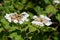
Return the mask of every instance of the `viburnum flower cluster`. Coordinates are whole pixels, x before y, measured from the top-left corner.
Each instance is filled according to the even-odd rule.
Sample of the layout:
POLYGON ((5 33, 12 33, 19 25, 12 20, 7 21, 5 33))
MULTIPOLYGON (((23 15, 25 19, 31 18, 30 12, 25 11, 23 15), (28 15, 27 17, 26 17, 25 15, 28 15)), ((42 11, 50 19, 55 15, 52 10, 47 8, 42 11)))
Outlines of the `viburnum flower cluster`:
POLYGON ((9 22, 20 23, 18 24, 23 24, 24 21, 28 21, 29 19, 28 20, 29 14, 25 12, 20 13, 22 14, 17 14, 15 11, 14 13, 6 14, 5 17, 9 22))
POLYGON ((58 0, 53 0, 54 5, 55 3, 58 4, 60 3, 60 1, 58 0))
POLYGON ((39 17, 35 15, 36 16, 33 16, 34 21, 33 19, 32 24, 35 24, 40 26, 44 26, 44 25, 48 26, 52 24, 51 19, 46 16, 42 15, 39 16, 41 17, 39 17))
MULTIPOLYGON (((25 12, 20 13, 22 14, 17 14, 15 11, 14 13, 6 14, 5 17, 9 22, 12 22, 22 24, 25 22, 23 21, 29 21, 28 16, 29 18, 29 14, 25 12)), ((39 16, 39 17, 35 15, 34 17, 33 15, 33 19, 35 19, 30 23, 35 24, 41 26, 46 26, 44 25, 49 26, 52 24, 51 19, 46 16, 42 15, 39 16)))

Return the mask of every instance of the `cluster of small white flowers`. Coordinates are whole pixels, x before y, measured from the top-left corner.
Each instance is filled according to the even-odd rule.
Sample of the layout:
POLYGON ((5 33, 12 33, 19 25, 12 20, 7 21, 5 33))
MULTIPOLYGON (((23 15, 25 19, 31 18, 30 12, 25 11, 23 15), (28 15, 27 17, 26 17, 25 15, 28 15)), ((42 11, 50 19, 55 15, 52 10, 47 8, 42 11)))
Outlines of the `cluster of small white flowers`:
POLYGON ((41 17, 37 17, 36 15, 34 16, 33 17, 34 21, 33 19, 32 24, 35 24, 40 26, 44 26, 44 25, 48 26, 52 24, 51 19, 46 16, 42 15, 39 16, 41 17))
MULTIPOLYGON (((23 24, 24 21, 29 21, 28 16, 29 18, 29 14, 25 12, 20 13, 22 14, 17 14, 15 11, 14 13, 6 14, 5 17, 9 22, 20 23, 18 24, 23 24)), ((51 19, 46 16, 42 15, 39 16, 41 17, 39 17, 35 15, 36 16, 33 16, 34 21, 33 19, 32 24, 35 24, 41 26, 47 25, 48 26, 52 24, 51 19)))
POLYGON ((54 3, 59 4, 60 2, 59 0, 53 0, 53 4, 56 4, 54 3))
POLYGON ((29 17, 28 13, 24 12, 20 13, 22 14, 17 14, 15 11, 14 13, 6 14, 5 17, 9 22, 11 22, 23 24, 24 21, 28 21, 28 17, 29 17))

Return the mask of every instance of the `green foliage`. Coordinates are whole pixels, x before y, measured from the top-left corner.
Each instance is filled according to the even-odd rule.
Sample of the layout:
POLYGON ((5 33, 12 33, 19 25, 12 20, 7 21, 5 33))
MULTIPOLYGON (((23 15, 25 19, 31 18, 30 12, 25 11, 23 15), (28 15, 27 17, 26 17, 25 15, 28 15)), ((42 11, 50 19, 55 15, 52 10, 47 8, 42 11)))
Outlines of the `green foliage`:
POLYGON ((34 4, 32 2, 28 2, 25 8, 25 9, 32 8, 33 8, 34 4))
POLYGON ((0 40, 10 40, 8 39, 13 40, 60 40, 60 36, 59 34, 60 30, 59 32, 60 28, 60 4, 53 4, 53 1, 51 0, 0 0, 0 40), (21 25, 17 23, 18 24, 12 23, 14 22, 9 23, 8 20, 7 20, 3 17, 7 14, 14 12, 16 12, 20 14, 22 12, 24 12, 25 11, 31 16, 28 17, 29 21, 27 22, 25 22, 22 24, 21 25), (50 15, 51 20, 53 23, 52 25, 48 26, 46 26, 46 25, 42 27, 34 24, 34 26, 31 22, 33 21, 33 16, 35 15, 40 16, 41 14, 45 15, 49 17, 50 15), (54 15, 51 15, 52 13, 54 15), (56 23, 55 24, 55 22, 56 22, 56 23), (59 25, 58 26, 58 24, 59 24, 59 25), (50 14, 50 13, 51 13, 51 14, 50 14))
POLYGON ((56 9, 53 5, 48 5, 46 8, 46 13, 52 13, 56 14, 57 10, 56 9))
POLYGON ((18 10, 22 10, 24 6, 22 3, 18 2, 19 3, 14 4, 16 9, 18 10))
POLYGON ((56 17, 56 18, 60 23, 60 15, 59 13, 56 17))
POLYGON ((37 12, 37 15, 39 15, 43 13, 43 8, 39 7, 41 6, 37 6, 33 9, 37 12))
POLYGON ((0 33, 3 29, 4 28, 0 28, 0 33))
POLYGON ((38 29, 30 25, 29 26, 29 32, 33 32, 37 30, 38 29))
POLYGON ((7 29, 10 28, 9 23, 5 20, 7 19, 1 19, 1 21, 3 25, 3 27, 7 29))
POLYGON ((51 4, 50 0, 44 0, 46 4, 51 4))
POLYGON ((26 0, 21 0, 21 3, 24 4, 28 1, 26 0))
POLYGON ((11 40, 24 40, 20 34, 19 36, 16 32, 11 34, 8 36, 13 39, 11 40))

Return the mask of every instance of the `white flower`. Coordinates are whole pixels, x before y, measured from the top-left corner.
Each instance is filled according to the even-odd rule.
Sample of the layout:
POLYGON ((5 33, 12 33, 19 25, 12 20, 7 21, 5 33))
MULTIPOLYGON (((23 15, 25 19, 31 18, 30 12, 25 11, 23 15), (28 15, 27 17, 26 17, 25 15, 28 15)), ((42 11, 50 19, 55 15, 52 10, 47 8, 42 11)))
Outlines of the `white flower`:
POLYGON ((20 24, 23 24, 23 21, 19 21, 20 24))
POLYGON ((40 26, 44 26, 45 25, 41 22, 36 21, 32 21, 32 24, 35 24, 40 26))
POLYGON ((40 26, 44 26, 44 25, 48 26, 52 24, 51 19, 46 16, 42 15, 39 16, 41 17, 37 17, 37 15, 35 19, 34 18, 36 16, 33 16, 33 17, 34 21, 33 19, 32 24, 35 24, 40 26))
POLYGON ((9 18, 8 21, 11 22, 11 18, 9 18))
POLYGON ((28 21, 28 18, 26 17, 29 17, 29 14, 25 12, 21 13, 22 14, 17 14, 15 11, 14 13, 6 14, 5 17, 9 22, 11 22, 23 24, 24 21, 28 21))
POLYGON ((37 18, 36 14, 34 17, 33 15, 33 19, 37 18))
POLYGON ((11 22, 11 18, 9 14, 6 14, 5 18, 10 22, 11 22))
POLYGON ((24 12, 21 13, 25 16, 23 17, 28 17, 29 16, 28 13, 24 12))
POLYGON ((44 24, 48 26, 51 25, 52 23, 53 22, 48 22, 44 24))
POLYGON ((19 22, 21 24, 23 24, 24 21, 28 21, 30 20, 26 17, 29 17, 29 14, 25 12, 20 13, 23 15, 23 16, 19 22))
POLYGON ((60 3, 60 1, 58 0, 53 0, 54 5, 55 3, 58 4, 60 3))
POLYGON ((42 15, 40 15, 40 18, 45 20, 45 19, 49 21, 50 20, 52 20, 46 16, 42 15))
POLYGON ((30 20, 28 19, 25 20, 26 22, 30 20))
POLYGON ((14 23, 18 23, 18 20, 13 20, 14 23))

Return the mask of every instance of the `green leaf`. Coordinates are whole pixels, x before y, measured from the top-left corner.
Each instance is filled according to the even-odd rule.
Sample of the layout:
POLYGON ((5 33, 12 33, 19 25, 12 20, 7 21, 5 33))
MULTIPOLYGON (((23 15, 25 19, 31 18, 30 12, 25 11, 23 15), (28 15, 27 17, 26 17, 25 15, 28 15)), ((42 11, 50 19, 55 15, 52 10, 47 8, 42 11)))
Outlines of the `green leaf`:
POLYGON ((34 4, 32 2, 28 2, 26 6, 25 5, 25 9, 32 8, 33 8, 34 4))
POLYGON ((28 0, 21 0, 21 1, 24 5, 27 1, 28 0))
POLYGON ((57 14, 56 18, 60 23, 60 14, 57 14))
POLYGON ((23 9, 24 5, 22 3, 18 2, 19 3, 14 4, 16 9, 21 10, 23 9))
POLYGON ((7 19, 1 19, 1 21, 3 25, 3 27, 7 29, 10 28, 9 24, 10 23, 5 20, 7 19))
POLYGON ((38 15, 42 14, 43 10, 44 9, 39 7, 41 6, 37 6, 33 9, 37 12, 37 16, 38 15))
POLYGON ((0 11, 4 9, 2 8, 4 7, 0 6, 0 11))
POLYGON ((4 6, 6 6, 10 5, 10 1, 6 1, 4 0, 4 6))
POLYGON ((25 31, 26 32, 28 28, 29 27, 24 27, 26 28, 22 28, 21 31, 25 31))
POLYGON ((33 32, 37 30, 36 28, 30 25, 29 26, 29 32, 33 32))
POLYGON ((17 27, 10 27, 8 31, 11 32, 17 29, 17 27))
POLYGON ((55 35, 54 40, 58 40, 58 37, 56 36, 55 35))
POLYGON ((11 34, 8 36, 14 40, 24 40, 20 34, 19 36, 16 32, 11 34))
POLYGON ((12 4, 10 7, 9 5, 9 10, 13 12, 14 10, 15 12, 14 6, 12 4))
POLYGON ((50 4, 50 0, 44 0, 46 4, 50 4))
POLYGON ((52 31, 56 31, 56 29, 51 27, 49 27, 43 26, 45 27, 41 27, 40 30, 43 32, 47 32, 45 31, 51 32, 52 31))
POLYGON ((56 14, 57 10, 53 5, 48 5, 45 10, 47 14, 48 13, 52 13, 56 14))
POLYGON ((0 28, 0 33, 3 29, 4 28, 0 28))
POLYGON ((5 13, 10 13, 9 6, 4 6, 3 9, 3 11, 7 12, 5 13))

